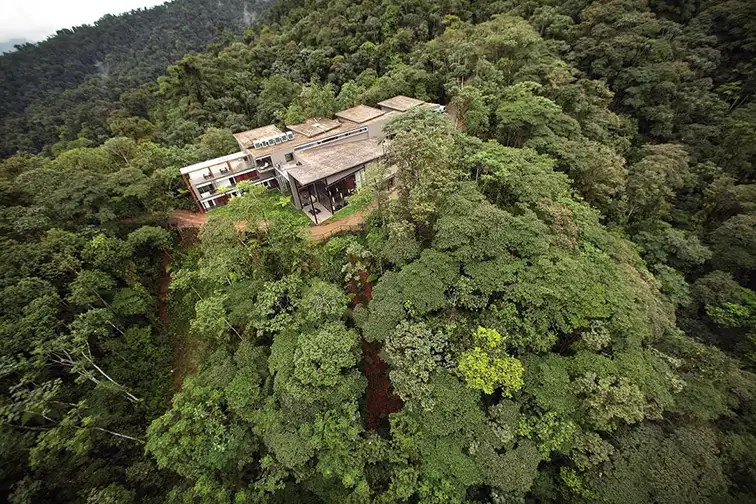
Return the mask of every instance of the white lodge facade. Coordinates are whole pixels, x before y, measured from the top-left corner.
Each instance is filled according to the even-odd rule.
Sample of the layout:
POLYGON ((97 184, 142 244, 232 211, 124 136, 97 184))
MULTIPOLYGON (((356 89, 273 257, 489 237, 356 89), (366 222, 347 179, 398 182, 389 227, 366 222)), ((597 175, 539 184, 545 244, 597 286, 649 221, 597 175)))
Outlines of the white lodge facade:
POLYGON ((360 105, 336 113, 334 118, 312 118, 302 123, 288 126, 285 132, 274 125, 270 125, 234 134, 241 152, 191 165, 181 169, 181 174, 202 213, 225 204, 230 197, 237 195, 236 184, 244 180, 291 194, 295 206, 305 211, 316 224, 326 219, 345 205, 345 198, 360 187, 362 175, 367 164, 383 156, 384 125, 391 119, 416 106, 427 106, 442 112, 443 107, 404 96, 397 96, 379 103, 377 108, 360 105))

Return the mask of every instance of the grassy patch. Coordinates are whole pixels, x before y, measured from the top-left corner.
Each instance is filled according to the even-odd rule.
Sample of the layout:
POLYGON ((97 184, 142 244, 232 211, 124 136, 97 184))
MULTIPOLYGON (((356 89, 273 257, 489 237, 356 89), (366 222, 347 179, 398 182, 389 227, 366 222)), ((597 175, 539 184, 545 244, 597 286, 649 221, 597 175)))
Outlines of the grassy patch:
POLYGON ((347 217, 361 211, 365 210, 368 206, 364 206, 355 204, 351 204, 344 207, 333 214, 333 219, 339 219, 347 217))
POLYGON ((228 215, 228 209, 225 205, 217 208, 215 208, 207 214, 210 216, 228 215))

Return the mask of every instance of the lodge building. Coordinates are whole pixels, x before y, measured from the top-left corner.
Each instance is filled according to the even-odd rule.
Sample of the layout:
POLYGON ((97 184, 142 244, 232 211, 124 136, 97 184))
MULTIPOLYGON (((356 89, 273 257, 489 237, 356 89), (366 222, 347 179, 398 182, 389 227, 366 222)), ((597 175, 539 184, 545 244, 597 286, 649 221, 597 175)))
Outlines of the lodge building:
POLYGON ((384 156, 384 127, 388 121, 417 106, 426 106, 442 112, 443 107, 405 96, 397 96, 379 103, 377 108, 359 105, 336 113, 334 118, 311 118, 300 124, 288 125, 286 131, 281 131, 275 124, 233 134, 241 150, 237 153, 201 162, 181 169, 181 174, 200 211, 205 212, 223 205, 232 197, 238 195, 237 184, 245 180, 290 194, 296 207, 305 211, 316 224, 325 220, 346 204, 345 198, 360 187, 366 165, 384 156))

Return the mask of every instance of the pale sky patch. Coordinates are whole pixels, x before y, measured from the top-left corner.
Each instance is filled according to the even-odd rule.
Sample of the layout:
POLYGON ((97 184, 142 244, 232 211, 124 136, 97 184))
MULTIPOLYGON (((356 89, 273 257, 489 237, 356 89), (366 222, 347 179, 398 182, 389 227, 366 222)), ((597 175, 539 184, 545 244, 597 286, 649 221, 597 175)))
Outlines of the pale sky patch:
POLYGON ((0 42, 16 38, 25 38, 31 41, 40 41, 54 34, 57 30, 85 24, 92 24, 106 14, 118 14, 139 8, 151 7, 165 3, 165 0, 0 0, 0 42))

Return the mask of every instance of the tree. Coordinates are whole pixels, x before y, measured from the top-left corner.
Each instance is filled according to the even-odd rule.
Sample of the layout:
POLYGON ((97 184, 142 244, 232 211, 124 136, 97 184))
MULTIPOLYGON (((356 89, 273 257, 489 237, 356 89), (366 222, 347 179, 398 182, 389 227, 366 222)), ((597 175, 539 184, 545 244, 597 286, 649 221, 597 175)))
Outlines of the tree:
POLYGON ((428 381, 441 359, 446 343, 446 337, 441 333, 434 333, 424 324, 410 324, 404 321, 387 337, 385 349, 389 363, 393 365, 395 369, 390 372, 391 381, 400 397, 405 401, 412 400, 419 401, 425 407, 432 407, 432 403, 428 397, 428 381))
POLYGON ((294 375, 302 384, 317 387, 335 387, 342 378, 342 370, 351 368, 356 365, 358 356, 356 349, 357 340, 355 334, 338 324, 332 323, 324 326, 308 337, 302 338, 294 357, 294 375))
POLYGON ((728 270, 741 276, 746 276, 747 272, 753 270, 755 265, 752 252, 754 243, 756 226, 756 219, 753 215, 740 214, 727 220, 713 232, 710 238, 714 254, 714 263, 720 269, 728 270))
POLYGON ((500 347, 505 338, 496 330, 479 327, 473 335, 473 348, 462 353, 459 359, 458 369, 470 387, 479 389, 488 394, 492 394, 495 389, 501 388, 504 397, 511 397, 512 393, 520 389, 523 383, 522 379, 523 367, 519 360, 506 354, 500 347))
POLYGON ((475 136, 484 137, 489 127, 489 119, 490 111, 481 92, 473 86, 463 86, 455 95, 451 102, 458 114, 457 121, 457 126, 463 125, 465 131, 470 134, 475 136))
POLYGON ((513 147, 532 146, 537 148, 554 141, 555 136, 570 137, 579 128, 573 119, 563 113, 559 106, 547 98, 537 95, 542 86, 535 82, 522 82, 509 87, 503 91, 503 100, 495 111, 498 122, 498 134, 502 144, 513 147))
POLYGON ((419 107, 396 119, 386 126, 387 135, 394 136, 389 146, 387 153, 387 162, 397 167, 397 182, 400 200, 411 218, 422 226, 428 226, 432 221, 434 214, 438 211, 441 198, 453 190, 461 176, 458 166, 458 151, 453 139, 452 126, 449 120, 439 114, 424 108, 419 107))
POLYGON ((603 476, 599 476, 598 470, 591 472, 587 480, 588 488, 610 502, 654 502, 660 500, 667 502, 685 502, 691 498, 711 499, 724 489, 724 481, 713 432, 706 428, 688 427, 677 429, 668 434, 659 426, 648 425, 622 435, 619 440, 619 450, 605 467, 603 476))
POLYGON ((640 221, 654 217, 661 218, 668 216, 670 209, 670 204, 676 190, 681 188, 688 169, 688 156, 683 147, 676 145, 667 144, 663 145, 645 147, 645 156, 637 163, 631 166, 628 181, 628 207, 627 218, 636 221, 640 221))
POLYGON ((248 430, 231 415, 225 412, 225 402, 222 392, 190 379, 184 382, 182 390, 174 397, 172 409, 153 422, 147 431, 148 439, 146 449, 154 455, 160 467, 168 468, 188 478, 199 478, 206 474, 220 474, 237 466, 238 462, 247 452, 251 438, 248 430))

